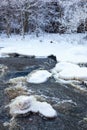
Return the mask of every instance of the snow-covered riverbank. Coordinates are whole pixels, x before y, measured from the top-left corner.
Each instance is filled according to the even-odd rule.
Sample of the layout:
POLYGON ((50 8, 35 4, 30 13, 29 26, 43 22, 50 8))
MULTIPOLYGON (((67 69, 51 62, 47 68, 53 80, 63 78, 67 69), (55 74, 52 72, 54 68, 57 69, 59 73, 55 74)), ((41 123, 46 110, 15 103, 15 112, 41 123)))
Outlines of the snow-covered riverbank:
POLYGON ((0 47, 4 47, 5 48, 1 48, 0 52, 0 56, 6 56, 5 53, 11 53, 15 52, 20 54, 29 55, 35 55, 37 57, 45 57, 52 54, 56 56, 57 57, 57 61, 63 61, 77 63, 87 63, 87 41, 86 34, 87 36, 86 32, 85 34, 66 34, 62 35, 56 34, 44 34, 38 37, 37 37, 34 35, 27 35, 23 40, 22 36, 12 36, 9 38, 4 37, 6 36, 1 35, 0 40, 0 47))

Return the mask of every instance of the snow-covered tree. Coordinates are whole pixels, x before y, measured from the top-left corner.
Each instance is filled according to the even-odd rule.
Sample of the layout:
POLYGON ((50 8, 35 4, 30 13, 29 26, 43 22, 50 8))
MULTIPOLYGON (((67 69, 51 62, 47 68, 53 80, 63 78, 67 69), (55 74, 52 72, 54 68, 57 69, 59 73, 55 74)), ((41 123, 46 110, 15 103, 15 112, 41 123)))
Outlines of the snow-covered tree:
POLYGON ((40 32, 57 33, 64 33, 79 32, 83 32, 87 31, 87 0, 82 1, 82 0, 42 0, 0 0, 0 32, 4 32, 7 33, 8 37, 11 33, 17 33, 23 35, 24 38, 25 33, 26 33, 36 32, 36 36, 37 34, 37 37, 40 32))

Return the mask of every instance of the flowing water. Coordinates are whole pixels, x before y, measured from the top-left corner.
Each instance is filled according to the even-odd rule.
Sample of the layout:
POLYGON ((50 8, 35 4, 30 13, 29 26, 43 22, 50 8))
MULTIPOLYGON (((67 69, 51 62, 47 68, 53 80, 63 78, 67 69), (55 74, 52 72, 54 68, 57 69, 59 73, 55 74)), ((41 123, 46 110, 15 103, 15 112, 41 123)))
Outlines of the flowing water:
POLYGON ((61 83, 56 82, 54 78, 53 77, 49 78, 47 82, 38 84, 28 83, 26 83, 27 88, 34 94, 40 96, 39 98, 42 98, 39 100, 44 100, 52 105, 53 107, 57 112, 57 117, 53 119, 48 119, 44 117, 43 117, 37 113, 38 114, 30 113, 29 115, 22 117, 17 117, 14 122, 11 123, 10 127, 3 125, 3 123, 5 124, 10 121, 11 117, 9 113, 9 110, 4 107, 9 103, 9 100, 8 95, 6 95, 4 90, 9 87, 8 79, 19 77, 22 76, 27 76, 27 74, 37 69, 45 69, 50 71, 55 65, 56 63, 55 61, 49 58, 40 59, 30 58, 23 58, 23 57, 17 58, 1 58, 0 60, 0 64, 2 64, 8 67, 8 69, 0 79, 0 130, 87 130, 87 91, 82 91, 81 89, 77 89, 77 85, 81 87, 87 87, 82 83, 74 84, 66 84, 59 82, 61 83))

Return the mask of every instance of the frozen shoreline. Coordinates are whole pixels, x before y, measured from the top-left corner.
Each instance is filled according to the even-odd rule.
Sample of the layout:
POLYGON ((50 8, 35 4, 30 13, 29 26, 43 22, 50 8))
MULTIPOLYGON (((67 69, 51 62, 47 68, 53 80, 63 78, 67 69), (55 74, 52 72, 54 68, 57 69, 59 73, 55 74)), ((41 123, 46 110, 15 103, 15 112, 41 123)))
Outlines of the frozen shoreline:
POLYGON ((4 54, 11 53, 17 53, 25 55, 33 55, 37 57, 44 57, 48 56, 52 54, 56 56, 58 62, 62 61, 74 63, 87 63, 87 39, 85 38, 87 34, 86 33, 84 34, 61 34, 63 35, 55 34, 44 34, 38 37, 37 37, 34 35, 26 35, 24 39, 20 36, 14 35, 9 38, 6 38, 6 37, 2 35, 0 39, 0 47, 4 47, 0 49, 0 56, 2 57, 7 55, 4 54))

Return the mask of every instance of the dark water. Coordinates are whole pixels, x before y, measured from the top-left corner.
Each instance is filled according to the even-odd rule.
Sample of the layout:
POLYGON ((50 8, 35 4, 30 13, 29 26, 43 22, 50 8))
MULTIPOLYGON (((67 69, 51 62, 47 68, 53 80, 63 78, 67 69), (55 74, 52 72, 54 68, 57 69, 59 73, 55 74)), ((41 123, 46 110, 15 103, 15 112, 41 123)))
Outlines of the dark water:
MULTIPOLYGON (((38 114, 30 113, 28 116, 24 117, 20 117, 16 118, 16 123, 15 127, 11 128, 11 130, 87 130, 87 123, 86 119, 87 115, 87 93, 85 92, 77 91, 72 85, 68 84, 63 84, 55 82, 56 81, 52 78, 50 78, 47 82, 39 84, 32 84, 27 83, 27 87, 31 90, 35 92, 35 94, 45 97, 45 100, 53 106, 56 111, 57 111, 58 115, 55 119, 47 119, 43 117, 42 117, 38 114)), ((23 76, 25 76, 33 70, 41 68, 44 69, 49 70, 54 67, 56 63, 51 59, 45 59, 25 58, 21 57, 19 58, 1 58, 0 60, 0 64, 3 64, 7 66, 9 71, 0 79, 0 130, 9 130, 9 128, 3 126, 3 123, 10 120, 11 119, 11 115, 10 117, 8 110, 5 109, 5 105, 8 104, 9 101, 7 97, 4 92, 4 89, 8 87, 9 85, 4 81, 8 81, 11 78, 23 76)))

